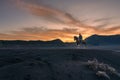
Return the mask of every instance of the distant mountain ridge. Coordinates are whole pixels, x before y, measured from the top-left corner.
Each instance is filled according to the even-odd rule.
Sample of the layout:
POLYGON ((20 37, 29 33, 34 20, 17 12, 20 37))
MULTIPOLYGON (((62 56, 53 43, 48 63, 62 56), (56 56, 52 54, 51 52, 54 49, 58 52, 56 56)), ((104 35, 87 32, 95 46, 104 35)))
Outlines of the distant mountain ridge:
POLYGON ((54 39, 56 40, 46 41, 40 41, 42 40, 34 41, 29 41, 15 40, 0 40, 0 46, 3 47, 9 47, 12 46, 10 47, 15 46, 21 46, 34 47, 45 47, 58 46, 62 46, 65 44, 59 39, 54 39))
POLYGON ((120 35, 111 35, 107 36, 103 35, 95 35, 97 34, 93 35, 85 39, 88 44, 95 45, 120 45, 120 35))
MULTIPOLYGON (((59 39, 54 39, 56 40, 44 41, 39 40, 35 41, 29 41, 15 40, 0 40, 0 47, 65 47, 72 46, 76 46, 75 42, 67 43, 68 42, 65 43, 63 42, 59 39)), ((120 45, 120 35, 112 35, 108 36, 102 35, 93 35, 89 37, 84 40, 86 41, 88 45, 120 45)))

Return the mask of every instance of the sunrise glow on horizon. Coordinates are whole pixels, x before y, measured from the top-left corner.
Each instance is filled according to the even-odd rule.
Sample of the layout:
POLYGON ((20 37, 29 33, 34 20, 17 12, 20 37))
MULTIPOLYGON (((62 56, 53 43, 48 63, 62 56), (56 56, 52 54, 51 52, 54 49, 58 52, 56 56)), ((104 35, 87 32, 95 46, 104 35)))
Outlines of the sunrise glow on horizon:
POLYGON ((118 0, 71 0, 1 0, 0 3, 0 40, 42 40, 44 41, 56 39, 60 39, 65 42, 74 42, 73 37, 78 35, 80 33, 82 34, 84 39, 94 34, 103 35, 113 35, 120 34, 120 9, 119 11, 120 5, 120 1, 118 0))

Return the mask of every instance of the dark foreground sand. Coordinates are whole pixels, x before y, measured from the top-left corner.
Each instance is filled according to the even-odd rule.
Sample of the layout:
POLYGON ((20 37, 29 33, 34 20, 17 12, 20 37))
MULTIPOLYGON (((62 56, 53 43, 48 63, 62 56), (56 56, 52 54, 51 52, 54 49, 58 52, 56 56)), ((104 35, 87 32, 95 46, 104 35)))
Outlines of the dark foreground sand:
MULTIPOLYGON (((120 71, 120 52, 116 52, 108 50, 96 50, 78 49, 0 49, 0 80, 107 80, 109 79, 105 78, 97 77, 95 73, 97 72, 88 68, 85 64, 88 60, 95 58, 100 62, 102 62, 110 65, 115 68, 119 73, 120 71)), ((109 75, 111 79, 110 80, 120 80, 120 79, 118 76, 114 75, 109 75)))

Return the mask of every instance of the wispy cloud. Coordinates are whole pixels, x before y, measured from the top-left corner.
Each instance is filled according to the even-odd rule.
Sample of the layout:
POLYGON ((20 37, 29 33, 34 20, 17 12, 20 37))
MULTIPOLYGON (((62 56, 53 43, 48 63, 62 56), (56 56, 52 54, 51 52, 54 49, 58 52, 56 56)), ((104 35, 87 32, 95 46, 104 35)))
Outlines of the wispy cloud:
POLYGON ((119 31, 118 35, 119 33, 120 35, 120 26, 113 26, 113 27, 105 29, 104 31, 110 32, 115 31, 117 31, 115 32, 119 31))
POLYGON ((11 31, 11 32, 7 34, 2 34, 1 32, 0 37, 0 39, 4 40, 8 39, 6 40, 50 40, 58 38, 64 41, 73 41, 73 36, 76 35, 77 35, 78 31, 77 33, 77 29, 73 28, 69 28, 59 29, 51 29, 40 27, 34 27, 30 28, 23 28, 17 31, 11 31))
MULTIPOLYGON (((29 3, 31 2, 26 2, 23 0, 17 0, 17 4, 23 8, 28 11, 32 14, 36 16, 44 17, 45 18, 49 20, 50 21, 57 21, 61 23, 69 26, 78 27, 80 29, 86 29, 87 31, 89 30, 95 32, 99 31, 98 32, 108 31, 110 30, 111 32, 111 29, 109 29, 105 30, 104 27, 108 25, 108 22, 105 21, 109 21, 112 17, 106 18, 97 19, 93 22, 102 22, 104 23, 95 27, 85 24, 84 24, 80 21, 73 17, 70 13, 60 10, 59 10, 55 8, 51 8, 50 6, 46 6, 42 5, 42 2, 40 5, 29 3)), ((116 30, 116 27, 115 29, 114 27, 113 31, 116 30)), ((117 30, 118 29, 119 29, 118 27, 117 30)))
POLYGON ((106 22, 101 24, 101 25, 96 26, 92 26, 85 24, 82 23, 85 21, 80 21, 73 17, 70 13, 54 8, 50 7, 51 6, 46 6, 41 3, 40 5, 34 4, 27 1, 26 2, 23 0, 14 0, 18 6, 32 14, 36 16, 42 17, 50 21, 54 22, 58 21, 56 22, 66 25, 70 26, 68 27, 70 28, 56 29, 50 29, 43 27, 31 27, 33 28, 28 27, 20 29, 21 30, 11 31, 11 32, 7 34, 2 34, 1 32, 0 37, 0 39, 4 40, 8 39, 6 40, 49 40, 57 38, 63 39, 61 40, 66 41, 73 41, 73 36, 78 34, 79 32, 83 34, 86 38, 87 37, 93 34, 100 34, 104 35, 113 34, 120 34, 120 26, 114 26, 110 28, 108 28, 104 27, 108 25, 108 23, 106 23, 110 18, 103 18, 93 21, 96 22, 102 22, 100 21, 104 22, 104 21, 106 22), (99 28, 100 27, 102 28, 99 28))
POLYGON ((107 17, 105 18, 95 19, 94 22, 101 22, 108 21, 114 18, 115 17, 107 17))
POLYGON ((50 6, 46 6, 42 5, 42 2, 40 5, 34 4, 27 2, 26 2, 23 0, 17 0, 17 4, 23 8, 24 9, 28 11, 32 14, 36 16, 44 17, 45 18, 50 21, 57 21, 63 24, 70 26, 82 28, 96 30, 96 28, 91 26, 89 26, 85 24, 84 24, 80 21, 73 17, 70 13, 60 10, 59 10, 55 8, 51 8, 50 6))

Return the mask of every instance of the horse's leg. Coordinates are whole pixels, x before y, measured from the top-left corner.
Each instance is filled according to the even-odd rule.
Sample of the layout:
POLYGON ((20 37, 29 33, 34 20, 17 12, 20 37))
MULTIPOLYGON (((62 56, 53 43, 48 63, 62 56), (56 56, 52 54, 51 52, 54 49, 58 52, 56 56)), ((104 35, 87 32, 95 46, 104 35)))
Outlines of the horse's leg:
POLYGON ((80 39, 79 44, 81 47, 82 45, 82 41, 80 39))
POLYGON ((77 40, 77 45, 78 47, 79 43, 77 40))
POLYGON ((76 45, 78 45, 78 42, 76 40, 76 45))

